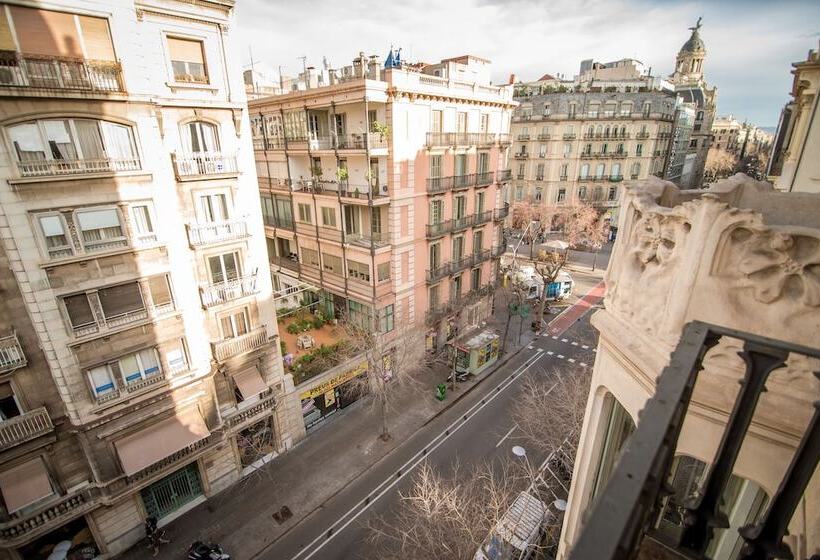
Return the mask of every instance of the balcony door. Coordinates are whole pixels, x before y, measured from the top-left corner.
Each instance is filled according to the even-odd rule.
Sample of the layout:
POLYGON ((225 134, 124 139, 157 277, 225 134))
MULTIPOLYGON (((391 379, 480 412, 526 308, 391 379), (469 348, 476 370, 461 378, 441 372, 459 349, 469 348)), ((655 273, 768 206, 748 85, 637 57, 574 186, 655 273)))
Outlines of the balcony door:
POLYGON ((349 235, 356 235, 360 233, 360 222, 358 208, 352 205, 344 206, 345 233, 349 235))
POLYGON ((0 386, 0 421, 4 421, 10 418, 18 416, 21 414, 21 410, 16 398, 11 387, 10 383, 2 383, 0 386))
POLYGON ((467 168, 467 158, 466 154, 460 154, 455 156, 455 176, 462 176, 466 174, 467 168))
POLYGON ((240 275, 239 255, 235 252, 209 257, 208 262, 211 284, 219 284, 238 279, 240 275))
POLYGON ((441 265, 440 244, 436 243, 430 245, 429 249, 430 269, 433 270, 437 269, 441 265))
POLYGON ((247 334, 249 331, 249 322, 246 308, 228 314, 220 318, 220 327, 223 339, 235 338, 247 334))
POLYGON ((219 148, 218 136, 216 128, 213 124, 199 121, 194 121, 184 126, 183 143, 185 150, 189 153, 195 153, 218 152, 219 148))
POLYGON ((204 224, 224 222, 229 220, 229 211, 226 193, 213 193, 211 194, 200 195, 196 210, 199 223, 204 224))

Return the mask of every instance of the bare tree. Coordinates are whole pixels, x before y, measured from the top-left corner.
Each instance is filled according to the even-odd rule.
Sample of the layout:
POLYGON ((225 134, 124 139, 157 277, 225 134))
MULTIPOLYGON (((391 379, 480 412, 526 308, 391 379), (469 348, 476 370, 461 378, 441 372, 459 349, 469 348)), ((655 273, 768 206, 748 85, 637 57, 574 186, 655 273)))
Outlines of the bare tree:
POLYGON ((545 207, 530 201, 519 201, 513 203, 512 210, 512 227, 515 229, 524 229, 532 221, 541 221, 545 207))
POLYGON ((350 390, 358 395, 370 394, 373 398, 373 404, 379 412, 382 424, 381 439, 385 441, 390 440, 389 421, 390 415, 403 391, 416 387, 418 374, 425 370, 426 358, 423 332, 413 327, 398 327, 389 332, 382 332, 381 325, 374 329, 369 326, 363 327, 347 322, 344 327, 349 347, 353 354, 362 356, 366 362, 366 369, 362 375, 352 380, 350 390))
POLYGON ((559 449, 573 458, 576 452, 591 382, 591 368, 582 367, 570 370, 555 370, 553 375, 528 376, 523 382, 512 414, 518 430, 526 441, 528 446, 547 455, 559 449))
POLYGON ((514 273, 512 267, 508 266, 501 269, 500 276, 502 279, 502 285, 495 290, 496 304, 501 300, 505 306, 507 316, 501 348, 502 356, 506 350, 507 341, 510 327, 513 317, 518 316, 520 320, 518 342, 520 342, 523 318, 519 311, 521 307, 525 304, 528 291, 526 286, 514 273))
POLYGON ((705 166, 705 175, 711 180, 730 176, 737 167, 739 161, 736 155, 721 149, 714 148, 709 150, 705 166))
POLYGON ((426 462, 421 465, 408 491, 400 493, 400 501, 396 509, 385 516, 371 520, 368 524, 370 544, 377 549, 379 558, 385 560, 415 558, 435 558, 439 560, 461 560, 472 557, 507 510, 517 494, 527 486, 529 479, 525 470, 511 461, 504 461, 491 464, 483 463, 468 472, 457 464, 450 475, 444 477, 426 462))

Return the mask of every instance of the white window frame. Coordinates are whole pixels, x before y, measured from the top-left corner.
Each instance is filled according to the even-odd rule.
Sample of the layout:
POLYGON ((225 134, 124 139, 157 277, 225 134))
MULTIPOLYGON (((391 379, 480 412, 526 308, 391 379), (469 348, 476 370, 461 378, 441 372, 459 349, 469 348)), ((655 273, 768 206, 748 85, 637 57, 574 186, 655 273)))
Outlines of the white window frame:
POLYGON ((206 48, 207 42, 205 35, 196 35, 165 31, 163 34, 163 47, 169 79, 168 85, 172 84, 176 87, 186 87, 199 88, 211 86, 214 83, 210 65, 208 61, 208 53, 206 48), (183 82, 177 81, 169 46, 168 38, 201 42, 202 48, 203 64, 207 82, 183 82))
POLYGON ((63 214, 59 212, 45 212, 35 214, 34 217, 37 226, 36 229, 45 253, 51 259, 60 257, 53 254, 67 251, 71 254, 62 256, 73 256, 76 252, 68 227, 68 225, 63 214), (47 236, 44 231, 40 218, 57 217, 63 229, 63 234, 66 239, 66 244, 49 248, 48 243, 47 236))
POLYGON ((242 278, 243 270, 242 251, 239 249, 219 252, 206 255, 205 258, 206 267, 208 272, 208 281, 210 285, 218 285, 216 284, 232 281, 227 278, 227 276, 224 258, 227 255, 233 255, 235 260, 237 273, 237 279, 242 278), (214 271, 211 266, 211 258, 219 258, 220 268, 219 272, 222 274, 223 280, 219 283, 214 280, 214 271))
POLYGON ((160 357, 155 347, 145 348, 123 355, 112 361, 117 363, 120 371, 120 375, 124 385, 126 387, 134 383, 150 378, 155 377, 163 373, 160 357), (122 364, 122 360, 130 356, 134 357, 137 363, 139 377, 131 380, 127 380, 122 364), (157 364, 156 368, 156 372, 149 375, 141 357, 140 353, 147 350, 152 351, 157 364))
POLYGON ((246 332, 247 333, 251 331, 251 321, 248 307, 240 307, 218 314, 218 323, 221 340, 229 340, 243 335, 238 333, 236 318, 237 316, 242 315, 244 319, 246 332), (231 336, 227 336, 223 328, 223 320, 229 317, 232 331, 231 336))
POLYGON ((225 221, 230 221, 233 216, 233 202, 231 196, 230 189, 218 189, 200 190, 192 192, 196 218, 198 224, 207 224, 224 223, 220 220, 211 220, 205 214, 203 206, 203 199, 209 199, 209 212, 215 216, 213 212, 214 207, 212 198, 224 196, 225 200, 225 204, 226 216, 225 221))
POLYGON ((124 241, 127 246, 128 240, 125 222, 119 208, 111 205, 105 205, 103 206, 97 206, 78 208, 73 211, 73 218, 79 241, 81 245, 86 252, 93 252, 97 250, 106 250, 104 249, 95 249, 95 247, 116 242, 124 241), (87 213, 105 210, 113 210, 119 222, 119 226, 121 231, 121 235, 116 237, 104 238, 98 241, 94 241, 86 242, 83 237, 83 231, 79 216, 83 213, 87 213))

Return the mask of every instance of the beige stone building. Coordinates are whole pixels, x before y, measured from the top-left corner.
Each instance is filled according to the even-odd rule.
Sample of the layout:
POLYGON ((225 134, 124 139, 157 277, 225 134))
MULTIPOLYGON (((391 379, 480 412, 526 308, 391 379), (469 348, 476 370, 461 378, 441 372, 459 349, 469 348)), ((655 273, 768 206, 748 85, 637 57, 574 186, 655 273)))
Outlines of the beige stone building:
POLYGON ((674 93, 658 91, 638 92, 598 92, 551 93, 517 98, 520 103, 513 116, 511 129, 513 142, 511 158, 512 182, 504 196, 511 205, 524 202, 547 206, 584 202, 593 205, 609 215, 614 226, 617 222, 617 211, 624 186, 652 175, 662 175, 670 152, 676 101, 674 93))
MULTIPOLYGON (((377 57, 360 54, 349 67, 328 70, 326 84, 250 102, 260 192, 273 274, 278 289, 286 293, 306 284, 315 288, 322 316, 389 332, 400 325, 425 327, 428 347, 441 349, 445 341, 478 328, 491 312, 491 293, 503 244, 501 224, 507 213, 500 191, 510 177, 507 160, 510 115, 514 105, 511 86, 491 86, 489 61, 468 55, 429 65, 383 65, 377 57)), ((332 369, 300 384, 296 391, 306 410, 305 423, 310 426, 317 407, 323 416, 343 405, 332 391, 352 376, 332 369), (314 387, 321 387, 331 395, 314 394, 314 387)))
POLYGON ((712 128, 712 135, 713 137, 711 149, 720 150, 733 154, 739 153, 741 145, 738 140, 744 124, 736 120, 732 114, 724 117, 718 117, 713 121, 712 128))
POLYGON ((46 559, 57 542, 67 540, 111 556, 142 538, 144 517, 152 514, 164 522, 237 481, 248 464, 291 445, 284 395, 290 391, 281 366, 245 98, 241 75, 229 71, 233 0, 160 1, 156 2, 64 0, 39 9, 23 2, 0 4, 0 176, 0 283, 3 287, 0 320, 0 558, 46 559))
POLYGON ((820 160, 817 156, 820 151, 820 128, 818 124, 818 93, 820 86, 820 48, 809 51, 806 60, 794 63, 792 72, 794 79, 791 94, 792 100, 783 108, 775 137, 767 175, 777 188, 784 191, 803 192, 820 192, 820 160))
MULTIPOLYGON (((816 272, 820 242, 820 197, 812 193, 779 194, 768 185, 738 174, 703 191, 680 191, 669 183, 653 180, 627 191, 624 198, 618 238, 606 276, 605 308, 592 317, 600 337, 561 540, 561 557, 608 558, 604 542, 635 546, 637 542, 619 534, 620 520, 601 526, 599 513, 639 504, 622 520, 644 541, 640 546, 657 550, 646 558, 679 558, 665 547, 679 550, 687 499, 702 495, 717 496, 706 484, 717 479, 708 466, 726 459, 727 447, 716 453, 727 423, 741 416, 731 414, 737 397, 745 402, 750 423, 726 441, 740 449, 734 464, 716 475, 726 475, 719 507, 728 525, 706 543, 705 555, 716 560, 736 560, 743 541, 737 529, 763 521, 780 488, 804 435, 813 434, 809 449, 816 467, 817 418, 816 407, 820 384, 814 374, 820 362, 784 345, 799 345, 820 356, 816 333, 820 331, 820 286, 816 272), (700 356, 698 346, 682 348, 670 365, 670 354, 679 343, 685 325, 693 320, 772 339, 744 343, 739 337, 725 336, 716 344, 708 340, 690 403, 655 392, 689 374, 680 368, 686 357, 700 356), (683 412, 669 416, 683 425, 678 438, 672 431, 665 438, 656 413, 681 403, 683 412), (658 441, 673 442, 669 447, 630 447, 631 440, 655 431, 658 441), (661 480, 668 480, 673 494, 657 494, 661 480), (750 365, 765 360, 746 371, 739 350, 745 349, 750 365), (764 374, 765 390, 750 381, 764 374), (646 490, 625 490, 632 479, 646 490), (741 378, 748 393, 737 396, 741 378)), ((780 508, 772 515, 788 524, 786 543, 797 558, 808 558, 820 551, 819 496, 816 475, 797 489, 794 513, 780 508)))

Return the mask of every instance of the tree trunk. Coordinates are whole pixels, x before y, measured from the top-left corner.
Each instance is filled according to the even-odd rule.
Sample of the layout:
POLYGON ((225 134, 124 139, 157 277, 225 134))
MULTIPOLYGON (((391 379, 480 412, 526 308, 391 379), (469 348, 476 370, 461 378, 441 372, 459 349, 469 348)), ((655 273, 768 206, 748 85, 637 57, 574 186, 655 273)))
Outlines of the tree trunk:
POLYGON ((523 315, 519 315, 520 318, 518 336, 518 343, 520 346, 521 342, 521 338, 523 329, 523 323, 524 319, 523 315))
POLYGON ((508 307, 508 316, 505 327, 504 336, 502 343, 501 353, 502 355, 505 353, 508 334, 509 329, 512 317, 512 313, 510 312, 508 307))
POLYGON ((382 428, 382 433, 380 437, 384 441, 388 441, 390 438, 388 423, 387 403, 384 394, 380 398, 381 402, 382 428))
POLYGON ((595 271, 596 267, 598 253, 597 249, 594 253, 592 268, 592 271, 595 271))

